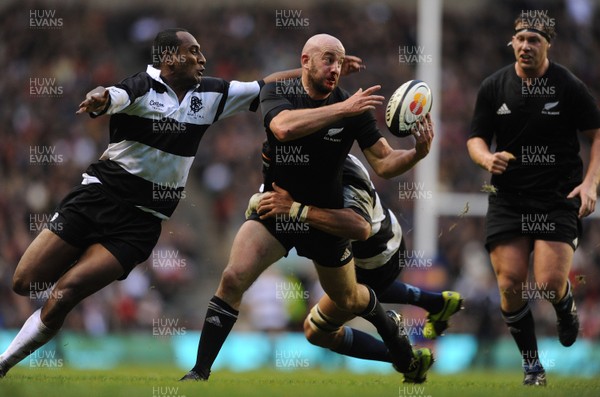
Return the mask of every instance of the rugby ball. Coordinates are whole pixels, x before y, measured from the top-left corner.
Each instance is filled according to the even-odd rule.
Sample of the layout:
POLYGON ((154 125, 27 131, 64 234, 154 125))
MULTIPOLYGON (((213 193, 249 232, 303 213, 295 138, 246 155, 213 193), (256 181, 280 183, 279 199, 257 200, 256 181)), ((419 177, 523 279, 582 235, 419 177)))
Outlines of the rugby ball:
POLYGON ((405 137, 411 135, 411 128, 418 120, 428 114, 431 109, 432 103, 432 94, 429 86, 424 81, 418 80, 410 80, 400 86, 393 94, 388 101, 385 114, 386 124, 390 132, 394 135, 400 137, 405 137))

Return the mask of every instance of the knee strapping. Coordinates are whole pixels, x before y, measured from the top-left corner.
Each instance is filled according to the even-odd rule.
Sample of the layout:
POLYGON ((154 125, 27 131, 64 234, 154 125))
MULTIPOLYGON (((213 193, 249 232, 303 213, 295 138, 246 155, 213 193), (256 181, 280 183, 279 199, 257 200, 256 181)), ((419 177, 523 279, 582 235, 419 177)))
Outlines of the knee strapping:
POLYGON ((308 321, 310 326, 315 332, 328 333, 335 333, 341 329, 343 325, 336 322, 332 319, 321 312, 318 304, 316 304, 311 310, 308 316, 308 321))

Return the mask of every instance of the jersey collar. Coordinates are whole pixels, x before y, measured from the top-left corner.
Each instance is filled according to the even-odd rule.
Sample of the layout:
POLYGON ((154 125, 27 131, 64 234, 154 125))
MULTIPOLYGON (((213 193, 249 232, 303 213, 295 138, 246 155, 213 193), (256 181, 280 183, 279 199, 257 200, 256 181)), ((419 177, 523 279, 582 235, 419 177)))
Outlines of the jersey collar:
MULTIPOLYGON (((154 80, 162 84, 169 89, 171 89, 171 88, 160 76, 160 69, 158 69, 152 66, 153 65, 148 65, 146 71, 147 74, 154 80)), ((188 91, 193 91, 198 88, 200 84, 196 84, 193 88, 188 91)))
POLYGON ((156 68, 151 65, 148 65, 147 68, 146 73, 152 78, 157 81, 162 83, 162 84, 166 85, 166 82, 162 80, 162 79, 160 76, 160 70, 156 68))

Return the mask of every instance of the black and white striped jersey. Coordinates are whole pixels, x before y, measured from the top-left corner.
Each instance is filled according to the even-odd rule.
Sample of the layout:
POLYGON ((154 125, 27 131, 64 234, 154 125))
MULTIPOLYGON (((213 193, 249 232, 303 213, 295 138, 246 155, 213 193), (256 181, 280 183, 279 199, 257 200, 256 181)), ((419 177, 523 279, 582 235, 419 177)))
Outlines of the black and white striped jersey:
POLYGON ((382 266, 387 263, 399 248, 402 238, 402 232, 401 227, 393 213, 381 201, 370 179, 368 172, 362 163, 355 156, 348 154, 343 169, 343 186, 344 208, 351 208, 371 224, 371 234, 366 241, 352 241, 352 247, 356 266, 365 269, 374 269, 382 266))
MULTIPOLYGON (((174 91, 162 80, 158 69, 148 65, 147 70, 127 78, 117 85, 109 87, 110 103, 106 113, 111 115, 109 145, 98 161, 89 167, 84 175, 84 183, 101 183, 109 192, 143 210, 149 212, 162 219, 168 219, 181 199, 185 197, 184 187, 201 138, 210 125, 218 120, 245 110, 256 111, 262 81, 244 82, 233 81, 229 82, 219 78, 203 77, 200 83, 188 91, 180 103, 174 91)), ((101 114, 92 114, 95 118, 101 114)))

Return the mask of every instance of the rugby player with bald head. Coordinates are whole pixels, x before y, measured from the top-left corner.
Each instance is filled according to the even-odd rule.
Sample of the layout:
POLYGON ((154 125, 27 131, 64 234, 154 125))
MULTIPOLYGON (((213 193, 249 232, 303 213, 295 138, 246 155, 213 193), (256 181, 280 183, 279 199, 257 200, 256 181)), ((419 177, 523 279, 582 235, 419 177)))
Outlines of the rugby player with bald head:
POLYGON ((334 304, 340 309, 362 317, 374 325, 389 351, 392 363, 401 372, 409 375, 408 379, 421 379, 432 363, 431 351, 421 349, 415 353, 402 329, 400 316, 392 311, 385 312, 372 289, 356 282, 353 257, 349 240, 312 227, 305 221, 312 206, 335 209, 343 208, 342 168, 353 143, 357 141, 371 167, 380 177, 391 178, 409 170, 428 154, 433 137, 433 129, 430 120, 425 120, 419 124, 420 134, 415 134, 416 146, 409 150, 394 150, 379 131, 371 111, 383 103, 384 97, 374 94, 380 89, 378 85, 350 94, 338 87, 340 73, 345 57, 345 50, 339 39, 326 34, 317 34, 306 42, 300 58, 302 74, 300 78, 267 84, 261 91, 260 99, 267 139, 273 158, 264 177, 265 190, 270 191, 276 185, 288 191, 296 201, 287 216, 270 217, 263 219, 255 211, 241 227, 233 243, 228 265, 225 269, 215 295, 209 303, 200 340, 196 365, 181 380, 207 380, 213 363, 236 320, 243 294, 266 268, 287 254, 294 247, 298 254, 313 261, 323 288, 334 304))

